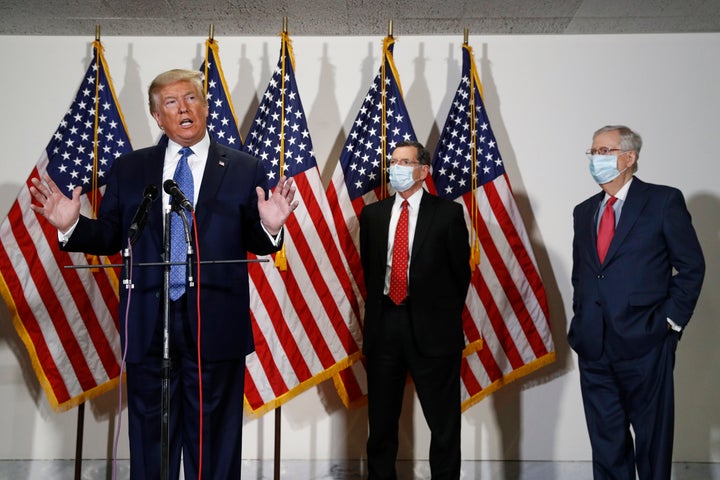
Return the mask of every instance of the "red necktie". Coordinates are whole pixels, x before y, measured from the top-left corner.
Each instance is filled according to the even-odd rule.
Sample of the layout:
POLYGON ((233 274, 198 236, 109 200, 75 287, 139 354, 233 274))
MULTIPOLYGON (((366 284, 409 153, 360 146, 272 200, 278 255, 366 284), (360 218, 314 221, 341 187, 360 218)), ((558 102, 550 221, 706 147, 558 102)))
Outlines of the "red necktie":
POLYGON ((597 241, 597 249, 600 262, 603 263, 605 258, 615 231, 615 214, 613 206, 617 199, 616 197, 611 196, 605 206, 599 225, 597 241))
POLYGON ((407 296, 407 288, 408 250, 408 219, 409 215, 408 210, 408 203, 406 199, 401 206, 401 211, 394 238, 391 271, 390 283, 388 295, 393 302, 399 306, 407 296))

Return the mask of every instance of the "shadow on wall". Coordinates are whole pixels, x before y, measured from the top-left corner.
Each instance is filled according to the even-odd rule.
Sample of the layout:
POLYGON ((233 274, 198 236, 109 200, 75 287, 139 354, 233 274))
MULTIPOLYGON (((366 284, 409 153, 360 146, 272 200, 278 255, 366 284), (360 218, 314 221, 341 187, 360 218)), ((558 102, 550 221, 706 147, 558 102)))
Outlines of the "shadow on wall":
MULTIPOLYGON (((717 345, 720 334, 720 300, 717 294, 720 289, 720 212, 720 198, 710 194, 700 194, 688 199, 688 207, 693 217, 693 222, 703 249, 706 265, 706 271, 702 292, 693 316, 682 337, 677 351, 675 370, 675 389, 676 409, 674 458, 678 461, 705 462, 720 461, 720 411, 717 407, 717 400, 720 393, 720 378, 715 367, 720 363, 720 350, 717 345)), ((709 470, 707 478, 711 478, 709 470)))
MULTIPOLYGON (((504 163, 509 180, 513 188, 516 203, 526 229, 547 296, 551 329, 556 355, 556 361, 503 387, 490 396, 500 438, 489 441, 499 445, 499 457, 505 460, 519 460, 523 458, 521 447, 525 436, 541 435, 542 441, 550 448, 555 444, 554 435, 556 434, 559 402, 543 406, 543 416, 534 421, 546 423, 539 428, 543 433, 526 432, 522 422, 522 392, 535 386, 545 384, 573 369, 572 354, 566 340, 568 320, 565 314, 565 303, 561 295, 556 274, 553 270, 550 258, 554 253, 549 250, 541 235, 526 190, 513 147, 510 135, 500 114, 501 101, 492 73, 492 66, 488 55, 487 44, 483 44, 478 66, 482 76, 483 99, 504 163)), ((499 478, 514 479, 520 476, 519 466, 511 462, 505 462, 499 478)), ((482 440, 477 438, 477 453, 483 449, 482 440)), ((557 272, 565 278, 569 278, 571 272, 557 272)), ((479 425, 475 428, 479 435, 484 429, 479 425)))

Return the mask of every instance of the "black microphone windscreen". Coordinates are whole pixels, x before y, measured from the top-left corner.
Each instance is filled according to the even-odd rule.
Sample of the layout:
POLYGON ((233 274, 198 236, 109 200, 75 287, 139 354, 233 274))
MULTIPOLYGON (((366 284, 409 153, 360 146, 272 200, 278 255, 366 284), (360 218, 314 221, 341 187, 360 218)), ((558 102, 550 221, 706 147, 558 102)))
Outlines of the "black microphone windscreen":
POLYGON ((172 191, 173 187, 178 187, 177 182, 172 179, 167 179, 163 184, 163 188, 166 193, 172 195, 172 191))
POLYGON ((145 197, 149 197, 153 201, 157 198, 159 194, 159 190, 156 185, 152 184, 150 184, 145 188, 143 196, 145 197))

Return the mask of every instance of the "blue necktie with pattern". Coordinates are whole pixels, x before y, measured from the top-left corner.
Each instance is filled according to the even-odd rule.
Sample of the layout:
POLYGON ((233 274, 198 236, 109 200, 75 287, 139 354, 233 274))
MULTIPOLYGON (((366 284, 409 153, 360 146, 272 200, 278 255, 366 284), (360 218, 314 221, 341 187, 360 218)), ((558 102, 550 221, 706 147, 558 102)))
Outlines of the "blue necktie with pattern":
MULTIPOLYGON (((189 212, 182 210, 177 215, 171 215, 170 240, 171 247, 170 256, 170 262, 185 262, 187 259, 187 245, 185 235, 185 230, 182 219, 179 215, 186 215, 190 229, 192 225, 192 217, 189 212)), ((185 195, 189 202, 194 203, 194 183, 192 174, 188 162, 188 157, 193 153, 191 149, 187 147, 183 147, 179 152, 181 156, 174 174, 173 178, 177 183, 179 188, 185 195)), ((174 301, 181 297, 185 293, 187 276, 187 272, 186 265, 172 265, 170 269, 170 299, 174 301)))

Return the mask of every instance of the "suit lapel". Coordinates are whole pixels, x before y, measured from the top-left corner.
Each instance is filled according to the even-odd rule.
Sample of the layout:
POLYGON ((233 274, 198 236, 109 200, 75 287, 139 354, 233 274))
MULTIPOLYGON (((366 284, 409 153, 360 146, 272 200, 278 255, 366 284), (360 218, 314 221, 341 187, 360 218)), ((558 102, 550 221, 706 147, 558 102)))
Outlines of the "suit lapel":
POLYGON ((606 263, 610 260, 618 250, 636 222, 648 199, 644 192, 646 189, 646 184, 638 179, 634 178, 622 207, 622 211, 606 257, 606 263))
POLYGON ((196 210, 198 210, 198 230, 202 227, 203 219, 204 221, 207 217, 201 213, 204 211, 203 206, 207 203, 208 199, 212 199, 217 197, 224 177, 228 168, 230 168, 229 161, 226 157, 225 153, 221 151, 215 141, 211 141, 206 164, 196 206, 196 210))
POLYGON ((389 226, 391 218, 392 213, 392 209, 395 201, 395 195, 384 200, 379 204, 380 208, 380 214, 378 218, 378 225, 380 229, 378 236, 379 239, 385 239, 386 251, 387 249, 387 243, 389 235, 389 226))
POLYGON ((593 201, 589 202, 587 210, 585 214, 586 229, 584 231, 588 232, 589 240, 586 244, 588 245, 590 255, 599 266, 600 262, 597 252, 597 234, 598 220, 600 213, 600 209, 605 193, 606 192, 602 191, 593 197, 593 201))
POLYGON ((411 255, 411 265, 414 260, 423 242, 427 238, 427 234, 433 224, 433 220, 436 212, 436 203, 433 196, 424 191, 423 191, 416 224, 411 255))
POLYGON ((143 170, 147 176, 146 183, 149 185, 159 181, 158 187, 160 192, 160 196, 156 201, 152 202, 149 214, 149 222, 153 225, 159 225, 159 228, 151 228, 149 233, 146 231, 145 235, 151 234, 155 243, 161 248, 163 245, 163 238, 164 232, 163 228, 164 222, 163 218, 166 204, 166 195, 163 189, 162 183, 164 162, 167 145, 167 137, 163 137, 158 144, 148 152, 146 161, 149 167, 143 170))

